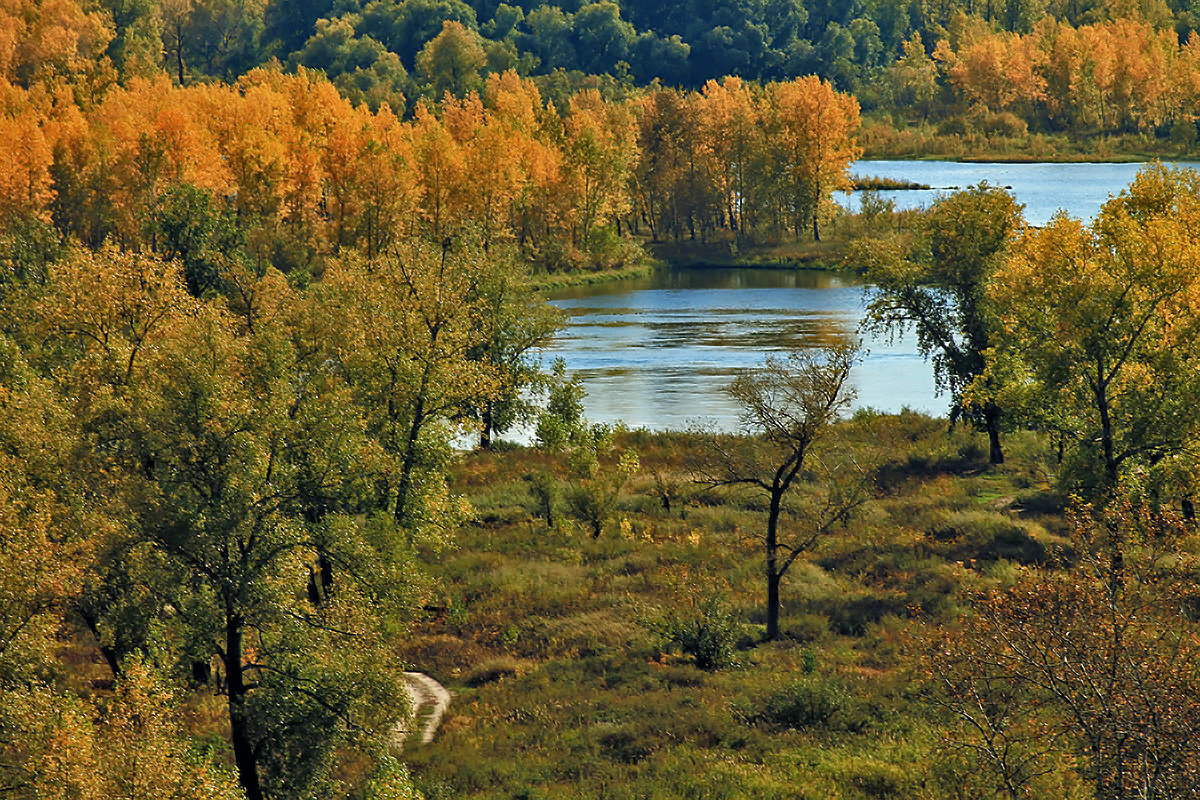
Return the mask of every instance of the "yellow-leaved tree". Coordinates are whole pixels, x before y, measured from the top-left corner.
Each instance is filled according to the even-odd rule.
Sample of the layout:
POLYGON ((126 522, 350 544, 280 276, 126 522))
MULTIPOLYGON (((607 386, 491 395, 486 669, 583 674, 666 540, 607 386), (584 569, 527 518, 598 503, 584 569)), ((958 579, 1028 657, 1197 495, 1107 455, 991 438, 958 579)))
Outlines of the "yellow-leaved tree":
POLYGON ((1017 240, 1009 260, 996 273, 990 293, 1003 329, 989 369, 1007 374, 1013 392, 1025 395, 1026 407, 1042 426, 1058 433, 1069 445, 1066 478, 1080 489, 1105 494, 1123 483, 1148 481, 1156 470, 1187 454, 1199 439, 1194 409, 1200 394, 1200 286, 1194 266, 1200 258, 1200 178, 1194 171, 1157 166, 1143 170, 1128 189, 1105 204, 1091 227, 1060 214, 1041 229, 1027 229, 1017 240))
POLYGON ((764 122, 767 157, 774 175, 777 200, 789 225, 798 238, 806 225, 811 227, 814 240, 820 240, 819 220, 828 210, 833 191, 850 189, 848 172, 850 164, 862 153, 854 138, 859 122, 859 105, 852 96, 837 92, 829 82, 810 76, 783 83, 773 83, 767 87, 764 122))

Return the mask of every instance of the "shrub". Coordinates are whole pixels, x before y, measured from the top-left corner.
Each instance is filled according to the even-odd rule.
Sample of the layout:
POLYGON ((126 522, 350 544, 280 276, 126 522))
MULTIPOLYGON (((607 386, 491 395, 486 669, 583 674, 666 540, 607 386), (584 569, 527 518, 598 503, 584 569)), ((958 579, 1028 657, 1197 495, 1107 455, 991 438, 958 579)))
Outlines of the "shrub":
POLYGON ((507 677, 519 675, 522 666, 513 658, 506 656, 501 656, 484 661, 472 669, 464 681, 467 686, 477 687, 500 680, 507 677))
POLYGON ((841 684, 828 679, 806 677, 796 681, 776 691, 767 698, 763 715, 766 720, 774 724, 793 729, 815 729, 857 731, 866 726, 865 717, 851 696, 841 684))
POLYGON ((950 556, 958 560, 994 561, 1001 558, 1022 563, 1036 563, 1045 559, 1046 546, 1031 537, 1026 524, 1007 515, 988 511, 965 511, 948 514, 943 521, 932 528, 929 535, 936 540, 955 544, 950 556))
POLYGON ((583 399, 586 394, 578 377, 567 378, 565 364, 561 359, 557 359, 547 377, 546 404, 537 416, 535 430, 535 440, 537 445, 553 452, 561 450, 587 432, 587 425, 583 416, 583 399))
POLYGON ((637 732, 624 726, 616 726, 608 730, 601 731, 597 739, 601 747, 609 758, 620 763, 631 764, 638 763, 653 753, 653 748, 647 740, 637 732))
POLYGON ((543 518, 546 522, 548 528, 554 529, 561 500, 561 486, 553 474, 546 470, 536 470, 528 475, 527 479, 530 486, 530 492, 533 502, 532 510, 535 516, 543 518))
POLYGON ((813 613, 806 613, 792 616, 784 628, 783 633, 786 637, 799 642, 814 642, 823 638, 829 633, 829 619, 824 615, 813 613))
POLYGON ((1025 136, 1029 131, 1026 122, 1010 112, 1000 112, 985 116, 979 123, 979 128, 983 133, 996 136, 1013 137, 1025 136))
POLYGON ((742 634, 742 625, 723 597, 718 594, 687 604, 684 608, 671 610, 658 619, 649 622, 648 627, 662 637, 667 644, 677 647, 685 655, 692 657, 697 667, 706 670, 715 670, 734 665, 736 648, 742 634))
POLYGON ((966 120, 959 116, 954 116, 946 119, 937 127, 937 134, 941 136, 966 136, 971 132, 970 128, 966 120))

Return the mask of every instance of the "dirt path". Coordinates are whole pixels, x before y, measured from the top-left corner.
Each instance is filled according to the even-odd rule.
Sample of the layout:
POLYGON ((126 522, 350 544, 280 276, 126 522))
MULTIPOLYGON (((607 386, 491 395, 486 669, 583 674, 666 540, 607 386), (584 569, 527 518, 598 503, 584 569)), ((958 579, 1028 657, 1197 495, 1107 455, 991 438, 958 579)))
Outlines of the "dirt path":
POLYGON ((404 675, 406 688, 412 709, 411 721, 398 723, 396 730, 396 740, 399 744, 406 739, 411 730, 420 732, 420 744, 427 744, 432 741, 451 700, 451 693, 438 682, 424 673, 405 671, 404 675))

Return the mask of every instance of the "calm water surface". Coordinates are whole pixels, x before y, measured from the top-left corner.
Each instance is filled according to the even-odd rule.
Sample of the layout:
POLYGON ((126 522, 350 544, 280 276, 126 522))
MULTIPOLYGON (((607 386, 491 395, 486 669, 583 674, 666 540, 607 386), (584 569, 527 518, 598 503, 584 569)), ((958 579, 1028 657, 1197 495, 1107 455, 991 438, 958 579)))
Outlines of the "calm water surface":
MULTIPOLYGON (((552 303, 568 312, 567 326, 546 353, 548 358, 562 357, 570 373, 580 376, 587 391, 584 409, 592 422, 624 421, 628 426, 678 430, 697 424, 728 430, 737 429, 737 407, 721 392, 734 376, 759 364, 768 353, 794 348, 819 346, 835 335, 855 333, 863 312, 863 288, 850 276, 827 273, 740 269, 665 271, 652 278, 559 292, 552 303)), ((870 352, 851 376, 858 395, 855 405, 895 412, 906 406, 935 414, 945 413, 947 400, 935 398, 931 373, 911 339, 894 344, 867 342, 870 352)))
MULTIPOLYGON (((894 200, 898 209, 924 208, 929 206, 938 195, 987 181, 991 185, 1010 188, 1017 200, 1025 205, 1025 218, 1032 225, 1044 225, 1059 208, 1076 218, 1092 219, 1107 199, 1127 186, 1145 164, 1071 163, 1006 163, 984 164, 934 161, 861 160, 852 167, 852 174, 903 179, 930 186, 930 190, 909 190, 879 193, 882 197, 894 200)), ((857 207, 856 193, 842 196, 842 204, 854 211, 857 207)), ((1197 168, 1200 163, 1186 162, 1179 165, 1197 168)))
MULTIPOLYGON (((559 292, 552 301, 568 313, 567 327, 547 351, 548 358, 563 357, 570 372, 581 377, 588 394, 585 403, 588 419, 654 429, 683 429, 697 424, 729 430, 737 427, 737 409, 721 392, 734 376, 757 365, 769 353, 796 347, 818 346, 835 334, 855 334, 864 311, 864 291, 852 277, 827 273, 727 269, 667 272, 646 279, 559 292)), ((1144 164, 981 164, 905 161, 860 161, 851 170, 856 174, 907 179, 932 186, 930 191, 882 192, 901 208, 927 207, 939 194, 985 181, 1011 188, 1031 224, 1044 225, 1060 207, 1073 216, 1090 220, 1109 197, 1125 188, 1144 164)), ((865 340, 870 352, 853 372, 857 405, 893 412, 907 407, 939 415, 947 412, 948 398, 935 396, 930 366, 917 354, 912 335, 898 342, 865 340)), ((851 194, 842 201, 853 209, 857 199, 851 194)))

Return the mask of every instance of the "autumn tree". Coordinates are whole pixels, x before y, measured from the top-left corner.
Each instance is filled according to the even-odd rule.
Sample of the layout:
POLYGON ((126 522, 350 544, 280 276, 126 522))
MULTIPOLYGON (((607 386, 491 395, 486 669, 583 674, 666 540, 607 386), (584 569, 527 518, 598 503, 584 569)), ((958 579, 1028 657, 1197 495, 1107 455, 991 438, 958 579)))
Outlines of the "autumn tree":
POLYGON ((932 636, 926 660, 932 700, 957 720, 950 738, 987 781, 1012 800, 1050 789, 1049 777, 1073 759, 1099 798, 1195 798, 1200 767, 1200 708, 1195 699, 1197 666, 1200 662, 1195 623, 1188 611, 1192 564, 1176 549, 1188 530, 1182 520, 1123 502, 1102 514, 1086 507, 1072 515, 1074 561, 1062 568, 1021 572, 1013 586, 975 596, 971 613, 958 628, 932 636))
POLYGON ((773 178, 774 190, 797 239, 806 225, 810 225, 814 240, 820 240, 819 219, 827 210, 832 191, 849 188, 848 167, 861 153, 853 137, 859 125, 859 109, 857 101, 849 95, 836 92, 829 83, 811 76, 784 83, 773 83, 768 86, 764 116, 767 168, 773 178))
POLYGON ((120 534, 103 539, 102 567, 79 606, 122 675, 138 649, 163 648, 180 670, 216 659, 240 787, 247 797, 305 795, 326 781, 336 747, 360 738, 386 734, 396 719, 398 667, 385 647, 396 621, 406 618, 411 572, 391 519, 346 516, 366 506, 375 451, 343 377, 314 350, 298 351, 285 295, 235 317, 221 297, 205 303, 187 295, 180 270, 148 258, 107 251, 97 256, 79 254, 56 267, 51 285, 34 303, 35 324, 47 346, 38 359, 53 369, 83 427, 78 444, 124 509, 120 534), (327 563, 329 577, 315 603, 306 591, 305 565, 327 563))
POLYGON ((81 800, 100 800, 117 796, 137 800, 150 800, 168 796, 188 800, 233 800, 242 796, 232 775, 197 757, 180 725, 171 691, 152 664, 138 659, 106 702, 92 703, 77 696, 40 685, 5 691, 0 718, 0 738, 4 743, 0 766, 8 792, 17 797, 72 797, 81 800))
POLYGON ((1197 440, 1193 410, 1197 395, 1196 347, 1199 321, 1195 273, 1197 230, 1200 226, 1200 179, 1190 170, 1153 167, 1141 172, 1129 189, 1107 202, 1090 228, 1061 214, 1043 228, 1026 230, 1016 241, 1010 258, 995 274, 991 293, 1003 330, 990 370, 1025 378, 1013 388, 1034 398, 1025 405, 1033 419, 1064 436, 1071 445, 1066 478, 1087 491, 1105 493, 1189 447, 1197 440))
POLYGON ((574 245, 587 249, 593 244, 592 237, 597 227, 613 221, 625 211, 628 203, 627 186, 629 171, 638 154, 631 113, 622 104, 606 102, 596 90, 584 90, 571 99, 569 112, 565 119, 564 174, 572 208, 572 237, 574 245))
POLYGON ((759 117, 760 109, 750 86, 735 77, 728 77, 720 82, 708 81, 698 99, 698 111, 704 146, 713 158, 715 187, 719 196, 726 224, 741 236, 747 225, 744 209, 750 189, 748 182, 751 176, 756 153, 762 145, 759 117))
POLYGON ((388 461, 376 477, 376 507, 390 511, 398 522, 420 528, 426 523, 437 528, 453 517, 440 467, 452 426, 461 420, 466 409, 496 398, 500 381, 494 364, 469 356, 490 335, 488 318, 483 314, 483 277, 492 264, 476 242, 466 237, 434 245, 416 238, 371 263, 346 258, 334 265, 311 297, 313 326, 308 334, 348 383, 367 425, 367 431, 382 449, 388 461))
POLYGON ((1013 239, 1023 228, 1022 208, 1007 191, 984 184, 940 199, 920 219, 911 236, 900 236, 859 247, 872 286, 866 322, 868 329, 897 335, 912 327, 921 353, 933 362, 935 379, 940 389, 949 390, 952 399, 951 420, 966 419, 988 434, 992 464, 1004 462, 1000 438, 1004 411, 997 402, 996 387, 987 385, 997 377, 984 378, 987 351, 996 344, 997 320, 986 295, 993 275, 1002 265, 1013 239))

